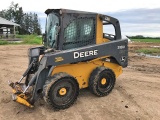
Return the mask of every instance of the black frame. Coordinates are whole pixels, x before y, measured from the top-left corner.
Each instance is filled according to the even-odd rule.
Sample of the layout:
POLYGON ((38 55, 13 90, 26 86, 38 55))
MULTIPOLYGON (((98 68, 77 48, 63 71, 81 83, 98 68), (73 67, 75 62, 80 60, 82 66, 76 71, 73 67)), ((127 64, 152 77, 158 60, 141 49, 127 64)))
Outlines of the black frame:
POLYGON ((121 39, 121 33, 120 24, 118 20, 118 19, 115 18, 110 16, 104 15, 100 15, 100 19, 104 21, 105 21, 107 22, 102 24, 104 25, 108 24, 112 24, 114 26, 115 30, 115 36, 116 34, 115 39, 116 40, 121 39))

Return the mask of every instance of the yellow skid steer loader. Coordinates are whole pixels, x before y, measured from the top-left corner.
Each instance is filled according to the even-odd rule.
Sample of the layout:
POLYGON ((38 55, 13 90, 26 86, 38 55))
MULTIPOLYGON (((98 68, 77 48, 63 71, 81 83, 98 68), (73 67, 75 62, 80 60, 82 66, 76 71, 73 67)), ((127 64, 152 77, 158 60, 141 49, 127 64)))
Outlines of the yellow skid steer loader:
POLYGON ((54 108, 59 109, 64 109, 70 107, 76 100, 80 89, 89 87, 90 91, 94 94, 101 97, 107 95, 111 92, 114 87, 116 79, 122 72, 122 68, 127 67, 128 61, 128 39, 122 39, 121 36, 120 24, 117 19, 109 16, 96 13, 71 10, 63 9, 48 9, 44 12, 47 14, 45 34, 43 34, 43 46, 32 48, 29 49, 29 65, 27 69, 24 73, 19 81, 15 83, 9 81, 9 85, 12 87, 13 91, 12 97, 14 101, 18 102, 27 106, 32 107, 38 98, 43 95, 45 101, 54 108), (107 33, 107 26, 112 26, 114 30, 113 34, 107 33), (22 82, 23 78, 26 78, 24 82, 22 82))

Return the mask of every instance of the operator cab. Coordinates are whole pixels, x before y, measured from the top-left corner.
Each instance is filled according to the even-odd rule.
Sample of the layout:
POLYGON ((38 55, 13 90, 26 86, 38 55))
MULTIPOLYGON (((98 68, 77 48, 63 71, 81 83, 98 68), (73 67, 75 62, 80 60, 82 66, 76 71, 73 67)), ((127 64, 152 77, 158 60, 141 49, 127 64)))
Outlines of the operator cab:
POLYGON ((95 44, 95 37, 96 37, 95 33, 96 27, 95 23, 96 19, 96 14, 89 14, 89 12, 87 16, 87 12, 83 12, 83 14, 82 14, 79 12, 71 10, 57 9, 49 9, 45 12, 47 15, 45 33, 45 38, 44 43, 45 47, 50 48, 56 49, 63 50, 69 49, 76 48, 88 45, 95 44))
POLYGON ((78 11, 62 9, 49 9, 44 12, 47 14, 45 33, 43 41, 44 45, 47 49, 62 50, 72 49, 90 45, 94 44, 98 44, 109 41, 114 40, 121 39, 121 35, 120 28, 118 20, 109 16, 106 16, 95 13, 78 11), (103 28, 105 26, 109 25, 112 24, 114 28, 115 32, 115 35, 104 33, 103 28))

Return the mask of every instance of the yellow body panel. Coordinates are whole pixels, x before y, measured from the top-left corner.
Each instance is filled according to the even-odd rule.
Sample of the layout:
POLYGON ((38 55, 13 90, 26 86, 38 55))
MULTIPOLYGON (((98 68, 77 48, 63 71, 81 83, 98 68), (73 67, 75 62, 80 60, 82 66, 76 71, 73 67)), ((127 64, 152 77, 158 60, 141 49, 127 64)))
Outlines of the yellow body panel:
MULTIPOLYGON (((116 78, 122 73, 122 67, 117 64, 102 61, 101 58, 96 59, 91 61, 84 62, 80 62, 76 64, 69 64, 58 66, 56 66, 52 72, 52 77, 55 73, 64 72, 65 72, 71 75, 76 78, 79 84, 80 89, 81 88, 85 88, 88 87, 88 83, 90 75, 95 68, 100 66, 104 66, 108 68, 112 69, 115 74, 116 78)), ((97 26, 96 35, 96 44, 100 44, 105 42, 109 42, 111 40, 104 38, 103 37, 103 24, 102 19, 101 21, 98 14, 97 16, 97 24, 96 28, 97 26)), ((102 57, 105 58, 107 57, 102 57)))
POLYGON ((55 73, 64 72, 65 72, 71 75, 76 78, 79 84, 79 88, 84 88, 88 87, 88 83, 90 75, 95 68, 100 66, 104 66, 108 68, 112 69, 115 74, 116 78, 122 73, 122 67, 117 64, 102 61, 100 58, 90 61, 86 62, 80 62, 76 64, 69 64, 58 66, 55 67, 52 72, 52 77, 55 73))
POLYGON ((98 14, 97 16, 97 24, 96 37, 96 44, 99 44, 104 42, 108 42, 111 40, 104 38, 103 37, 103 24, 102 19, 101 21, 98 14))

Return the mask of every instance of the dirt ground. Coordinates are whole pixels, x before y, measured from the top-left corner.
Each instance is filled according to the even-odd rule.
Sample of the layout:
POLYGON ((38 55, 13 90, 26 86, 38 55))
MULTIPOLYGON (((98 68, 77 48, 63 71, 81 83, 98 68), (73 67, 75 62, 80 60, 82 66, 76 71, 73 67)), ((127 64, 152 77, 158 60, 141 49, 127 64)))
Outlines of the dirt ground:
POLYGON ((27 49, 32 46, 26 45, 12 45, 0 46, 0 120, 62 120, 66 120, 70 119, 81 120, 152 120, 160 120, 160 59, 156 58, 147 58, 143 56, 137 56, 133 51, 138 48, 153 45, 155 44, 147 44, 133 43, 128 46, 130 46, 129 59, 129 63, 128 67, 124 69, 123 74, 119 76, 116 82, 115 88, 113 89, 112 93, 105 97, 97 97, 91 94, 88 89, 82 90, 81 89, 80 94, 75 104, 69 108, 64 110, 56 111, 48 107, 43 100, 39 100, 35 105, 33 109, 28 108, 11 100, 11 89, 8 85, 7 81, 10 80, 14 82, 18 80, 21 76, 24 71, 27 67, 28 62, 27 53, 27 49))

